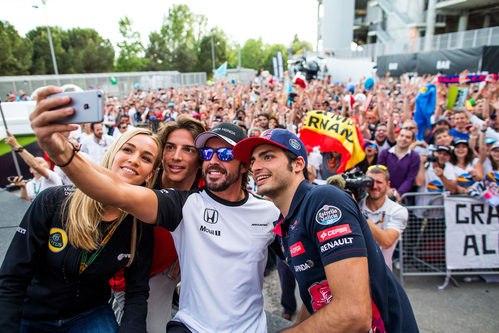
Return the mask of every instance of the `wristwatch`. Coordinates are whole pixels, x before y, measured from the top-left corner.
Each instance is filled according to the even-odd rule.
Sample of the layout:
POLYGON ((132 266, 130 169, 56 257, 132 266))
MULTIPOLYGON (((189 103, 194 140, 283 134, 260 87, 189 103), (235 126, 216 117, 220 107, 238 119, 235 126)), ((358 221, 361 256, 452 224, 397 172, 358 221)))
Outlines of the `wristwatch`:
POLYGON ((16 152, 19 153, 23 151, 24 151, 24 147, 22 146, 19 147, 13 150, 16 152))

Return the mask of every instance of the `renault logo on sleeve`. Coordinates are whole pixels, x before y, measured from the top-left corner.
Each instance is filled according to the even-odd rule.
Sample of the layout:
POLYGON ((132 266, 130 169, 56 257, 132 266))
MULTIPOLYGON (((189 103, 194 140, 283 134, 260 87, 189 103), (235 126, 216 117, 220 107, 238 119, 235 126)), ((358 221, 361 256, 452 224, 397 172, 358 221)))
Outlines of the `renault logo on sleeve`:
POLYGON ((204 220, 206 223, 215 224, 218 222, 218 211, 213 209, 210 209, 206 208, 204 212, 204 220))

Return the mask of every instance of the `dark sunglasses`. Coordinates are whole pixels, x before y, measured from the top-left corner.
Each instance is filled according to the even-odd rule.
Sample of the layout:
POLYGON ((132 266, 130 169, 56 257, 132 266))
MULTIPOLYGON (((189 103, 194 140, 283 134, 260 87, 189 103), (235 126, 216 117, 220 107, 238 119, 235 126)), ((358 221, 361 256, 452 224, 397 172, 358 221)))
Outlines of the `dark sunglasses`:
POLYGON ((377 148, 377 145, 375 144, 366 144, 365 147, 366 148, 372 147, 373 148, 377 148))
POLYGON ((234 159, 233 150, 230 148, 220 148, 216 149, 212 148, 203 148, 201 149, 200 150, 200 155, 202 160, 206 160, 207 161, 211 160, 214 154, 214 152, 216 152, 217 156, 220 161, 231 161, 234 159))

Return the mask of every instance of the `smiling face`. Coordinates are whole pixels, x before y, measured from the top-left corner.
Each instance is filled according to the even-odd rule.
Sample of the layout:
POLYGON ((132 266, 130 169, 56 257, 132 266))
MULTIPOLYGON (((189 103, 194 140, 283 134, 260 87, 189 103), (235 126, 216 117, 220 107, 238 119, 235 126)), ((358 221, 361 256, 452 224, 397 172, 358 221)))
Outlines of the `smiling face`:
POLYGON ((382 142, 387 138, 387 126, 385 125, 378 125, 375 131, 375 137, 376 141, 381 143, 382 142))
POLYGON ((295 177, 292 164, 288 160, 283 149, 270 144, 261 144, 263 145, 256 146, 252 154, 252 161, 251 168, 255 182, 258 187, 258 194, 267 196, 273 199, 285 192, 286 189, 295 177))
POLYGON ((129 139, 119 150, 116 154, 111 165, 111 170, 124 182, 135 185, 140 185, 147 181, 152 176, 154 171, 153 168, 155 159, 159 152, 158 147, 154 140, 149 135, 138 134, 129 139))
POLYGON ((397 145, 398 146, 403 149, 408 148, 411 143, 412 143, 414 135, 411 131, 406 129, 402 129, 396 139, 397 145))
MULTIPOLYGON (((202 171, 203 179, 205 180, 207 188, 213 192, 222 192, 234 186, 241 189, 242 176, 248 169, 238 160, 234 159, 230 161, 220 161, 216 153, 214 153, 211 159, 203 161, 202 166, 202 171)), ((205 148, 228 148, 232 149, 234 147, 219 138, 214 137, 209 139, 205 144, 205 148)))
POLYGON ((194 139, 190 132, 185 129, 177 129, 170 133, 167 138, 164 146, 162 163, 163 167, 163 187, 171 187, 185 190, 190 189, 195 179, 200 166, 198 150, 195 148, 194 139))
POLYGON ((462 158, 466 157, 466 156, 468 152, 468 145, 465 143, 458 143, 454 148, 454 154, 458 157, 462 157, 462 158))

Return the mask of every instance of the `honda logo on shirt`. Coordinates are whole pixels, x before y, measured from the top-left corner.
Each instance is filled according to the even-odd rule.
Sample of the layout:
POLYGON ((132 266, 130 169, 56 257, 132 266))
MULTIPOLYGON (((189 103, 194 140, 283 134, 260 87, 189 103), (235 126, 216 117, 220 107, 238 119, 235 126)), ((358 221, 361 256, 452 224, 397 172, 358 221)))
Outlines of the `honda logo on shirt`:
POLYGON ((206 223, 215 224, 218 222, 218 211, 217 211, 213 209, 205 209, 204 214, 204 220, 206 223))

